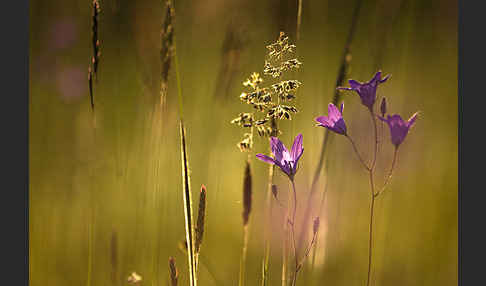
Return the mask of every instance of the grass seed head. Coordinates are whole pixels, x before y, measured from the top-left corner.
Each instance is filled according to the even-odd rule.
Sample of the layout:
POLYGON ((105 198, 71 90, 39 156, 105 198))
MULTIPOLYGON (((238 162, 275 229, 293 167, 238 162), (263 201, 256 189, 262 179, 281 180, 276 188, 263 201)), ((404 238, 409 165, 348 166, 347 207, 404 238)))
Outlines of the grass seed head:
POLYGON ((199 253, 200 247, 202 243, 203 236, 204 232, 205 217, 206 205, 206 188, 203 184, 201 187, 200 194, 199 207, 198 212, 198 216, 196 228, 196 232, 195 249, 196 253, 199 253))

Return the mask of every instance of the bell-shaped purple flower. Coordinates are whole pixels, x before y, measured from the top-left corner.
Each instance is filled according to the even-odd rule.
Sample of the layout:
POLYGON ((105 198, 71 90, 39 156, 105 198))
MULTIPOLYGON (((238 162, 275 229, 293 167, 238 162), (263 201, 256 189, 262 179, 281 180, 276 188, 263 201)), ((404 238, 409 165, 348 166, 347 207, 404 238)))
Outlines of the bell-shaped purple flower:
POLYGON ((274 158, 268 156, 263 154, 257 154, 256 157, 261 160, 268 163, 273 164, 279 167, 292 180, 297 170, 298 162, 304 151, 303 146, 303 137, 301 133, 295 137, 292 148, 290 152, 281 141, 276 137, 271 137, 270 142, 271 148, 274 158))
POLYGON ((417 112, 411 116, 408 121, 404 121, 400 115, 396 114, 392 115, 393 116, 388 115, 386 119, 380 116, 378 116, 381 120, 387 123, 390 129, 392 143, 394 144, 396 148, 403 142, 410 129, 414 123, 419 113, 417 112))
POLYGON ((360 97, 362 104, 372 110, 374 104, 376 100, 376 91, 379 84, 384 83, 388 79, 390 75, 388 75, 381 79, 381 71, 378 71, 371 80, 365 83, 361 83, 355 80, 349 80, 350 87, 338 87, 338 89, 356 91, 360 97))
POLYGON ((339 134, 346 135, 347 129, 346 130, 346 125, 342 116, 343 109, 344 105, 345 104, 341 103, 340 110, 333 104, 329 102, 328 109, 328 116, 321 116, 314 119, 318 122, 318 126, 321 126, 326 128, 339 134))

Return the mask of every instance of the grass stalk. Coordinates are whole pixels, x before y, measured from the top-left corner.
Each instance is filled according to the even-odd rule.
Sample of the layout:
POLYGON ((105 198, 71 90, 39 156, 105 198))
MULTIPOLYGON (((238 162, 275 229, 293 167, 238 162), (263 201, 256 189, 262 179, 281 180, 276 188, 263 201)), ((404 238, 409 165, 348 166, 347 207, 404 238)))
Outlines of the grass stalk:
POLYGON ((192 203, 190 185, 189 165, 188 161, 186 143, 186 131, 182 120, 181 118, 180 125, 181 147, 182 175, 183 194, 184 206, 185 225, 186 233, 186 237, 188 252, 187 250, 188 258, 189 278, 191 286, 197 286, 195 250, 194 231, 192 212, 192 203))

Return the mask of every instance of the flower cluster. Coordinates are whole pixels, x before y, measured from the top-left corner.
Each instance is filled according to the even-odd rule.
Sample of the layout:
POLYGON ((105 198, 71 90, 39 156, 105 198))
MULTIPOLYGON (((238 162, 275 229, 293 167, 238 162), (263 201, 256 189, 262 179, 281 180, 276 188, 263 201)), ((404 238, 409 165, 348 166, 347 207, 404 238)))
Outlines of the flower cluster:
MULTIPOLYGON (((356 92, 360 98, 362 103, 369 111, 373 122, 375 138, 374 155, 368 164, 362 158, 355 143, 349 135, 343 116, 344 105, 342 102, 339 109, 332 102, 328 106, 328 114, 315 118, 317 125, 325 128, 337 134, 342 135, 349 139, 364 168, 370 173, 370 193, 371 197, 370 220, 368 277, 367 281, 369 286, 371 266, 373 209, 374 201, 384 190, 392 174, 396 162, 398 149, 405 139, 416 120, 418 113, 413 114, 410 119, 405 122, 399 114, 387 115, 387 100, 383 97, 380 107, 380 115, 376 114, 374 110, 378 85, 387 81, 390 75, 383 78, 379 70, 370 81, 363 83, 353 80, 349 80, 350 87, 338 87, 339 90, 348 90, 356 92), (394 156, 389 173, 382 186, 381 190, 377 190, 373 179, 378 151, 378 144, 377 117, 382 121, 388 124, 391 136, 391 141, 395 148, 394 156)), ((271 137, 270 144, 273 157, 258 153, 255 157, 264 162, 278 166, 291 182, 294 200, 293 214, 288 219, 292 236, 295 237, 295 217, 297 206, 297 192, 295 187, 294 178, 298 169, 298 163, 303 153, 303 137, 300 133, 294 140, 293 145, 290 151, 277 137, 271 137)), ((308 251, 314 244, 319 222, 318 216, 314 222, 313 230, 314 236, 302 259, 299 259, 294 239, 295 270, 293 280, 293 286, 303 262, 308 257, 308 251)), ((283 105, 279 105, 269 108, 267 113, 278 118, 286 117, 285 111, 290 111, 290 107, 283 105)), ((287 96, 280 90, 291 84, 289 80, 273 88, 283 101, 287 96)), ((247 114, 240 114, 240 118, 236 123, 244 125, 254 121, 253 117, 247 114)), ((259 76, 254 76, 245 83, 250 86, 255 87, 259 76)), ((275 68, 266 64, 265 71, 279 73, 279 68, 275 68)), ((271 53, 278 58, 281 52, 272 46, 271 53)), ((291 50, 293 46, 284 45, 280 50, 291 50)), ((272 193, 277 200, 277 190, 272 185, 272 193)), ((245 99, 250 101, 259 96, 250 97, 245 94, 245 99)))
MULTIPOLYGON (((416 120, 418 113, 415 113, 408 121, 404 121, 401 116, 397 114, 389 115, 385 118, 385 114, 387 113, 387 106, 386 99, 383 97, 380 107, 381 116, 377 117, 388 124, 390 131, 392 144, 397 148, 403 141, 416 120)), ((341 90, 350 90, 356 92, 360 98, 363 105, 369 109, 372 114, 374 114, 373 108, 376 100, 377 95, 376 94, 378 85, 385 82, 391 76, 389 75, 381 79, 381 71, 378 71, 370 81, 364 83, 360 83, 355 80, 349 80, 350 87, 337 87, 341 90)), ((321 116, 316 118, 318 125, 326 128, 338 134, 347 136, 346 125, 342 116, 343 106, 342 103, 340 111, 334 104, 330 103, 328 109, 328 116, 321 116)))
POLYGON ((281 80, 282 75, 287 71, 299 68, 302 64, 297 58, 290 58, 296 47, 295 45, 289 43, 289 39, 282 31, 276 42, 266 46, 269 51, 268 58, 264 64, 263 75, 268 76, 279 81, 268 86, 261 86, 264 81, 259 73, 253 72, 248 79, 243 82, 243 86, 249 89, 249 91, 243 92, 239 95, 240 100, 253 107, 261 115, 257 117, 256 113, 250 112, 240 113, 231 123, 245 128, 249 128, 251 132, 246 132, 242 140, 237 145, 241 151, 248 151, 252 150, 254 129, 256 129, 258 135, 262 137, 271 136, 278 136, 281 132, 277 126, 277 120, 292 120, 292 114, 299 112, 296 107, 289 104, 282 104, 291 101, 295 98, 296 91, 300 86, 302 82, 292 79, 281 80))
MULTIPOLYGON (((383 83, 389 78, 389 75, 381 79, 381 71, 378 71, 371 80, 365 83, 360 83, 354 80, 349 80, 351 88, 337 87, 339 89, 355 91, 359 96, 363 105, 368 108, 374 118, 375 116, 384 122, 388 124, 390 131, 392 144, 398 149, 406 137, 416 120, 418 112, 411 116, 409 120, 405 121, 400 115, 396 114, 384 116, 387 114, 387 106, 386 99, 383 97, 380 107, 381 116, 374 113, 373 109, 376 99, 376 93, 378 84, 383 83)), ((274 158, 268 156, 263 154, 257 154, 256 157, 265 162, 278 166, 292 181, 297 169, 297 164, 303 152, 302 141, 302 136, 300 133, 295 139, 290 152, 281 141, 275 137, 271 137, 270 144, 274 158)), ((338 134, 343 135, 351 139, 348 135, 346 125, 343 116, 344 103, 341 103, 339 110, 333 103, 329 103, 328 108, 328 115, 315 118, 317 125, 328 129, 338 134)), ((233 122, 244 126, 253 126, 255 122, 252 115, 248 113, 242 113, 238 119, 233 122)), ((276 114, 280 118, 285 110, 286 106, 279 105, 268 110, 272 115, 276 114)), ((251 86, 257 82, 259 77, 255 76, 246 83, 251 86)), ((276 57, 281 54, 277 51, 271 50, 276 57)), ((250 139, 246 136, 242 143, 246 144, 250 139)), ((288 47, 285 49, 290 49, 293 47, 288 47)), ((367 169, 370 169, 366 163, 367 169)), ((352 141, 354 148, 354 142, 352 141)))

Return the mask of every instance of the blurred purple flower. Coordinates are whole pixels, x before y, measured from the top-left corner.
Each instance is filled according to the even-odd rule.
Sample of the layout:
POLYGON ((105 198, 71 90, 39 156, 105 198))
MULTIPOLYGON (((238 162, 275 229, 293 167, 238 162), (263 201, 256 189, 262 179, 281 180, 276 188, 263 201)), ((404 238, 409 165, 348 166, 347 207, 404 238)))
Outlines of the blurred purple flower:
POLYGON ((379 84, 384 83, 388 79, 390 75, 388 75, 382 79, 381 76, 381 71, 378 71, 371 80, 365 83, 360 83, 355 80, 349 80, 350 88, 344 87, 338 87, 338 89, 356 91, 360 97, 363 105, 367 106, 371 111, 376 99, 376 91, 379 84))
POLYGON ((295 137, 292 148, 290 152, 285 146, 279 139, 275 137, 271 137, 270 142, 272 152, 275 158, 273 158, 263 154, 257 154, 256 157, 261 160, 268 163, 273 164, 279 167, 292 181, 297 169, 298 162, 304 151, 303 146, 303 137, 301 133, 295 137))
POLYGON ((396 114, 392 115, 393 116, 388 115, 386 119, 380 116, 378 116, 381 120, 387 123, 390 129, 392 143, 394 144, 396 148, 403 142, 405 138, 415 121, 418 115, 418 112, 414 113, 407 122, 403 120, 400 115, 396 114))
POLYGON ((346 135, 347 129, 343 118, 342 115, 344 105, 345 104, 341 103, 340 110, 332 103, 329 103, 328 108, 328 116, 321 116, 314 119, 318 122, 318 126, 321 126, 326 128, 339 134, 346 135))
POLYGON ((53 50, 69 48, 75 43, 78 38, 78 27, 74 20, 70 18, 66 18, 61 20, 60 20, 51 25, 49 33, 48 40, 49 49, 53 50))
POLYGON ((87 87, 86 72, 84 68, 75 66, 69 66, 71 67, 66 67, 59 70, 56 75, 56 86, 58 91, 63 99, 67 102, 72 102, 72 101, 80 98, 87 93, 87 87))

